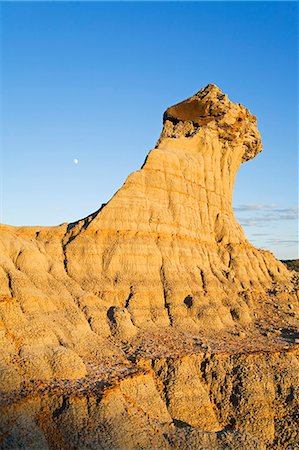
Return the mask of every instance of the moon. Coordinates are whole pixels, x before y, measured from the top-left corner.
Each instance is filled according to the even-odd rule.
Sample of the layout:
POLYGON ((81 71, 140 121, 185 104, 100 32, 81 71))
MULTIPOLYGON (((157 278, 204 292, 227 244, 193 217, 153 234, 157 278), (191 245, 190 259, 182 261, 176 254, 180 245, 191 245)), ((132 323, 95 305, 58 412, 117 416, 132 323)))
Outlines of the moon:
POLYGON ((80 161, 76 158, 74 159, 73 160, 74 164, 76 164, 76 166, 79 162, 80 161))

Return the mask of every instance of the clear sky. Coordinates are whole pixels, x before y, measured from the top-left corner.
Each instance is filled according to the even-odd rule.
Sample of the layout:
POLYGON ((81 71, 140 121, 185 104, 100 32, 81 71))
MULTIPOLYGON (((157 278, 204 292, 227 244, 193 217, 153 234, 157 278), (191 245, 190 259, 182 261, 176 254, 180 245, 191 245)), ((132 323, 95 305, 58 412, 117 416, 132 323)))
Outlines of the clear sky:
POLYGON ((293 2, 123 2, 117 3, 89 2, 1 2, 2 46, 2 152, 1 165, 2 187, 1 222, 16 225, 53 225, 82 218, 96 210, 121 186, 129 173, 140 168, 148 152, 155 144, 161 130, 163 111, 169 106, 190 96, 209 83, 216 83, 233 101, 241 103, 257 115, 265 150, 253 160, 243 165, 237 176, 234 197, 235 214, 253 245, 271 250, 280 258, 298 258, 298 169, 297 152, 298 90, 297 83, 298 71, 297 38, 298 4, 293 2))

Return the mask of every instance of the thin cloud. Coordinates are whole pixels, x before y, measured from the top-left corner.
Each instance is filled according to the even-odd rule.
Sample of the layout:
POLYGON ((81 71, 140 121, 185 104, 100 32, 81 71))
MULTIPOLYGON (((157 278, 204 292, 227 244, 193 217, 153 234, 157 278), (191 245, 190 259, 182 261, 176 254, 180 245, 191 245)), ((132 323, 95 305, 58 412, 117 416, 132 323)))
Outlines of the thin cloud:
POLYGON ((283 221, 298 220, 298 216, 299 210, 298 206, 291 207, 285 208, 278 207, 275 205, 249 204, 251 205, 241 205, 234 208, 237 215, 242 226, 264 226, 270 222, 283 221), (244 217, 242 213, 249 213, 255 211, 256 215, 248 217, 244 217))
POLYGON ((251 211, 271 210, 278 208, 277 207, 277 205, 275 204, 243 204, 232 208, 236 211, 244 212, 251 211))
POLYGON ((265 242, 268 244, 272 245, 276 245, 293 246, 295 243, 295 245, 299 243, 299 240, 297 239, 292 240, 292 239, 270 239, 265 242))
POLYGON ((266 220, 262 218, 258 218, 258 217, 256 218, 244 218, 241 220, 240 221, 241 226, 247 227, 248 226, 259 226, 261 227, 266 226, 266 220))

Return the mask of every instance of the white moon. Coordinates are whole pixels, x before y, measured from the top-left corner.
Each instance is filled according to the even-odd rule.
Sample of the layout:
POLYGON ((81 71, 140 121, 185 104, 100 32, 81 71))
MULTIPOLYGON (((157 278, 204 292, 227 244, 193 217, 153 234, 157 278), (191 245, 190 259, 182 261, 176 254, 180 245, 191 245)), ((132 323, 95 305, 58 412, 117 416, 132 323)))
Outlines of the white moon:
POLYGON ((79 161, 76 157, 73 161, 75 165, 76 163, 76 166, 79 162, 79 161))

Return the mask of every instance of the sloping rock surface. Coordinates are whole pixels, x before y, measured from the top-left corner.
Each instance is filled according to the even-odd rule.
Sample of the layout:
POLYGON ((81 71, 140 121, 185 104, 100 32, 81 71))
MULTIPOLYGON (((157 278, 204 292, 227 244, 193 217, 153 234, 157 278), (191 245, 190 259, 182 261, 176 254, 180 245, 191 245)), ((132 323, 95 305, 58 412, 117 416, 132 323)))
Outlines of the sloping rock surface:
POLYGON ((77 222, 53 227, 22 227, 0 226, 0 383, 2 414, 0 422, 0 444, 4 448, 95 448, 115 449, 168 448, 213 449, 285 448, 290 444, 298 445, 298 351, 298 275, 290 271, 269 252, 254 248, 248 241, 232 210, 234 180, 241 163, 255 157, 263 149, 255 118, 243 105, 233 103, 214 85, 209 85, 190 98, 167 109, 163 117, 163 129, 155 148, 150 151, 141 169, 131 174, 121 188, 107 204, 88 217, 77 222))

